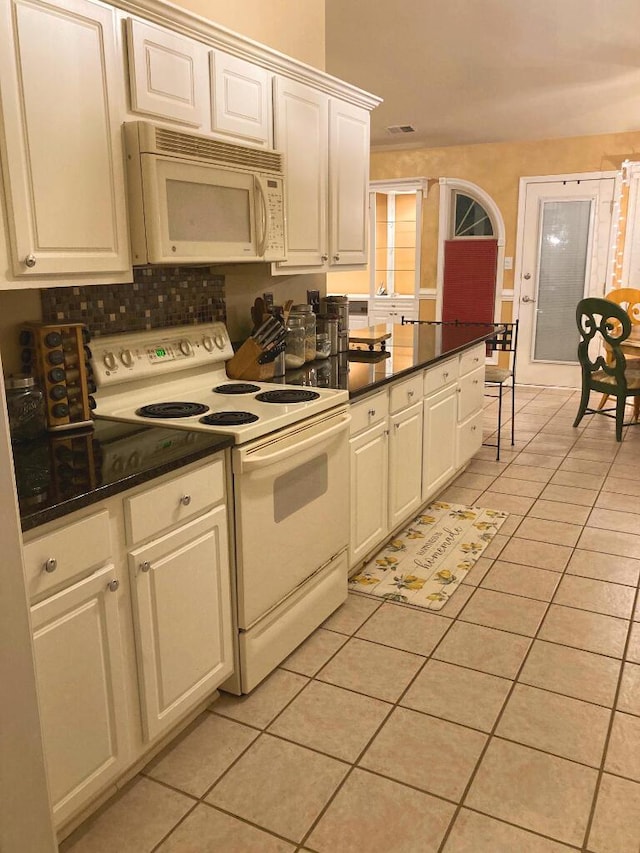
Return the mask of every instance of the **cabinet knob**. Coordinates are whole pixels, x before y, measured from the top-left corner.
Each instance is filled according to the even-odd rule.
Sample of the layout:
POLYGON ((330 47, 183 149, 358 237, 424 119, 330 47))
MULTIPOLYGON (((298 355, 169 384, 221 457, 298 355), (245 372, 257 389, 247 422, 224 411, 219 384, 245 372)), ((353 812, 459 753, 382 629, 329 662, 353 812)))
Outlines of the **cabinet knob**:
POLYGON ((374 417, 376 414, 376 410, 374 409, 369 409, 368 412, 369 417, 374 417))
POLYGON ((120 581, 117 579, 112 579, 107 585, 108 590, 112 592, 116 592, 120 585, 120 581))
POLYGON ((413 390, 409 390, 408 393, 408 398, 411 399, 414 395, 415 392, 413 390))
POLYGON ((28 254, 30 255, 27 255, 24 261, 25 266, 29 268, 33 268, 36 264, 36 257, 32 254, 28 254))
POLYGON ((54 572, 57 568, 57 558, 52 557, 47 559, 43 566, 44 571, 48 573, 54 572))
POLYGON ((321 254, 321 260, 324 262, 328 261, 328 256, 327 254, 323 254, 322 256, 321 254))
POLYGON ((338 262, 340 260, 340 256, 339 254, 335 254, 333 257, 334 262, 338 262))
POLYGON ((180 499, 180 503, 184 506, 189 506, 191 502, 192 498, 189 494, 184 494, 180 499))
POLYGON ((145 561, 141 563, 139 567, 141 572, 149 572, 151 568, 151 564, 150 561, 145 561))
POLYGON ((479 362, 479 357, 474 357, 474 362, 477 363, 479 362))
POLYGON ((443 374, 443 378, 446 380, 448 378, 449 374, 448 372, 444 372, 443 374))
POLYGON ((472 384, 476 385, 480 382, 477 379, 475 381, 474 379, 472 384))
POLYGON ((477 430, 477 426, 475 425, 474 424, 471 428, 471 431, 474 432, 477 430))

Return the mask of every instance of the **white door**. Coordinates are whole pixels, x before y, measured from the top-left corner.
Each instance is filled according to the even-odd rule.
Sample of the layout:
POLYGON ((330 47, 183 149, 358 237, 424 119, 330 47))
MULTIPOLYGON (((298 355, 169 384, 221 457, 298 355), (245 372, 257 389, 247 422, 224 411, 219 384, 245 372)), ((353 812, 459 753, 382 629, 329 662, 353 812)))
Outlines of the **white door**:
POLYGON ((233 142, 246 143, 264 148, 271 147, 272 129, 271 92, 271 75, 269 71, 245 60, 213 49, 210 53, 212 100, 212 131, 233 142))
POLYGON ((389 461, 389 528, 393 529, 411 514, 419 508, 421 501, 422 475, 422 435, 423 423, 422 400, 397 414, 392 415, 390 422, 389 461))
POLYGON ((351 514, 350 567, 354 566, 368 554, 388 534, 388 433, 386 419, 370 429, 350 440, 351 502, 351 514))
POLYGON ((578 334, 575 319, 576 304, 583 296, 603 296, 608 275, 614 183, 614 178, 590 178, 570 181, 530 182, 526 186, 520 271, 518 316, 520 320, 517 378, 518 382, 536 385, 580 387, 580 372, 577 356, 578 334))

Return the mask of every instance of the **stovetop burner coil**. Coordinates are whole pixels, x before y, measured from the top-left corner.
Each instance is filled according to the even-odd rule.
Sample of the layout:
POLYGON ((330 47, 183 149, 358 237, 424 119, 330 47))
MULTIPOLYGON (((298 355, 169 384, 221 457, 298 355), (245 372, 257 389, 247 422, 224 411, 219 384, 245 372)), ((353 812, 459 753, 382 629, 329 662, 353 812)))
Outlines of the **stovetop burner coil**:
POLYGON ((136 410, 136 415, 151 418, 178 418, 189 417, 203 414, 209 410, 208 406, 191 402, 172 402, 162 402, 144 406, 136 410))
POLYGON ((217 386, 212 389, 215 393, 226 394, 245 394, 258 392, 261 388, 255 384, 238 382, 239 383, 234 383, 224 384, 217 386))
POLYGON ((320 398, 319 393, 304 389, 280 389, 278 390, 268 391, 257 394, 255 399, 263 402, 272 403, 297 403, 311 401, 320 398))
POLYGON ((258 416, 252 413, 240 411, 224 411, 212 413, 200 418, 200 423, 213 426, 232 426, 252 423, 260 419, 258 416))

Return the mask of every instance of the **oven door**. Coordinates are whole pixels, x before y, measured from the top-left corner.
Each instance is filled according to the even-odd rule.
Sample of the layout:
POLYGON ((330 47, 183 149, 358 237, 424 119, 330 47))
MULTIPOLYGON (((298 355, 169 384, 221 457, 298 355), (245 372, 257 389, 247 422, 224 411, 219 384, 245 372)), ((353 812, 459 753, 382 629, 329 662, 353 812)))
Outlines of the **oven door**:
POLYGON ((348 408, 341 409, 235 449, 233 459, 239 628, 245 630, 290 594, 349 544, 349 478, 348 433, 350 416, 348 408))

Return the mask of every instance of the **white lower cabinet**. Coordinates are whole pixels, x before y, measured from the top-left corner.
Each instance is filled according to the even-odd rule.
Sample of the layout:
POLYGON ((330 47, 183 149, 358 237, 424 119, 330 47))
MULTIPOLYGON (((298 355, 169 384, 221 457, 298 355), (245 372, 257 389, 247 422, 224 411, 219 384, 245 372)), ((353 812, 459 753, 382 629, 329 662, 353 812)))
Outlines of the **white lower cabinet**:
POLYGON ((456 436, 458 390, 456 384, 452 384, 424 398, 423 425, 423 441, 422 496, 425 501, 436 494, 439 489, 451 478, 457 469, 456 436))
POLYGON ((382 542, 389 530, 388 523, 388 429, 386 416, 384 420, 367 429, 350 440, 351 462, 351 515, 350 566, 358 563, 377 543, 382 542))
POLYGON ((219 508, 140 548, 129 552, 129 563, 144 738, 151 740, 167 729, 200 699, 209 694, 233 672, 230 590, 226 512, 224 506, 219 508))
POLYGON ((390 417, 389 452, 389 527, 393 529, 420 507, 422 500, 422 459, 423 411, 422 401, 420 400, 412 406, 390 417))
POLYGON ((123 771, 129 761, 129 735, 125 704, 125 675, 117 592, 119 584, 113 565, 109 565, 34 606, 31 611, 40 710, 52 808, 55 822, 59 825, 123 771))
POLYGON ((38 691, 53 817, 58 828, 69 822, 147 753, 162 734, 166 735, 232 674, 234 662, 224 456, 220 454, 95 505, 89 514, 82 510, 27 534, 23 547, 27 588, 30 594, 38 691))

